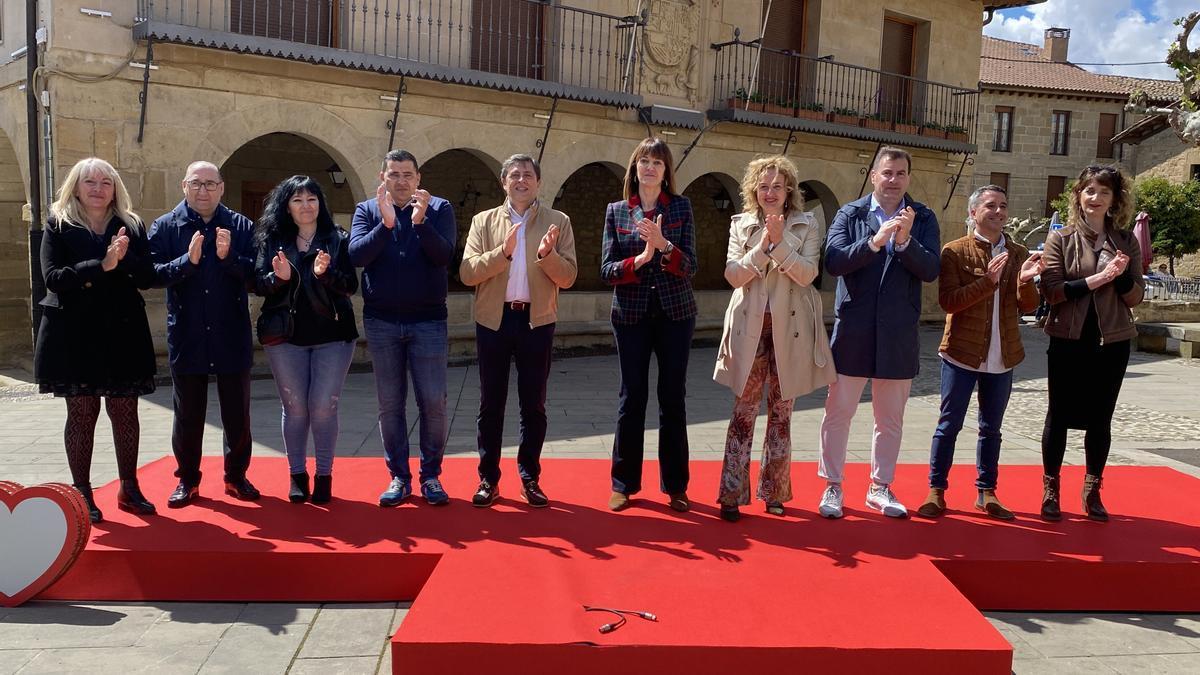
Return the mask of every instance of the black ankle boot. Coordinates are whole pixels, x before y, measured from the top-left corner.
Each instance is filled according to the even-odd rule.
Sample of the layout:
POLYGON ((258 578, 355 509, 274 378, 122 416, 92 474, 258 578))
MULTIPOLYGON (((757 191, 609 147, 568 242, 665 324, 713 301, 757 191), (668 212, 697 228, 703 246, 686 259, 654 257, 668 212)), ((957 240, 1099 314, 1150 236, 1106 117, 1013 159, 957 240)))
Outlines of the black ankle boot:
POLYGON ((332 475, 316 475, 314 479, 314 486, 312 496, 312 504, 327 504, 331 499, 331 491, 332 475))
POLYGON ((1042 500, 1041 513, 1041 519, 1048 521, 1057 521, 1061 520, 1060 499, 1060 480, 1059 476, 1043 475, 1044 492, 1042 500))
POLYGON ((141 491, 137 480, 120 480, 120 487, 117 494, 117 502, 120 510, 142 515, 151 515, 156 514, 156 507, 146 499, 141 491))
POLYGON ((1094 521, 1105 522, 1109 519, 1109 515, 1101 501, 1100 492, 1102 481, 1102 477, 1089 474, 1085 476, 1082 494, 1083 508, 1088 518, 1094 521))
POLYGON ((89 518, 93 524, 102 522, 103 518, 102 513, 96 504, 93 495, 91 484, 75 484, 74 486, 82 495, 87 505, 89 518))
POLYGON ((310 495, 309 488, 309 475, 305 472, 295 474, 291 474, 291 486, 289 492, 289 501, 293 503, 303 503, 307 501, 310 495))

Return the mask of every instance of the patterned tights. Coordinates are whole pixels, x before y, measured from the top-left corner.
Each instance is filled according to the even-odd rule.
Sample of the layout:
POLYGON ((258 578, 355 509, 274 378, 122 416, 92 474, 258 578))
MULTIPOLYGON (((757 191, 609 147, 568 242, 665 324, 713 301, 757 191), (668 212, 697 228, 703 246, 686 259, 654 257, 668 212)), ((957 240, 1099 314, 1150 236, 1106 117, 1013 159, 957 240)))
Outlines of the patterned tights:
MULTIPOLYGON (((65 444, 68 462, 74 484, 79 487, 89 485, 95 430, 100 410, 100 396, 75 396, 65 398, 68 412, 65 430, 65 444)), ((139 397, 105 397, 105 408, 111 423, 116 451, 119 477, 123 480, 136 480, 137 459, 139 447, 140 427, 137 408, 139 397)))

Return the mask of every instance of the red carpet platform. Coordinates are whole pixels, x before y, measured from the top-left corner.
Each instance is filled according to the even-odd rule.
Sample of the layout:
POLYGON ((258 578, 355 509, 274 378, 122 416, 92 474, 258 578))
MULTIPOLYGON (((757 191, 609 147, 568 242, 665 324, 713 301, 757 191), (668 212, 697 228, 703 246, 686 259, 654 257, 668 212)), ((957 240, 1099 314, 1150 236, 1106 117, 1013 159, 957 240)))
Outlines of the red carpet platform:
MULTIPOLYGON (((449 507, 429 507, 419 498, 392 510, 375 506, 387 478, 382 459, 338 459, 335 469, 334 501, 326 507, 287 503, 284 459, 255 459, 249 476, 264 493, 260 502, 242 503, 220 494, 220 459, 206 457, 201 501, 183 510, 166 510, 165 498, 175 484, 169 457, 141 468, 142 489, 160 506, 160 515, 143 519, 116 510, 114 484, 96 493, 107 520, 93 528, 92 541, 74 567, 39 598, 65 600, 375 601, 417 599, 392 643, 395 672, 461 673, 486 664, 489 672, 573 672, 723 672, 759 668, 855 673, 884 665, 892 671, 1009 673, 1012 649, 977 610, 1200 611, 1200 481, 1163 467, 1110 467, 1104 497, 1114 519, 1105 525, 1083 520, 1077 502, 1083 469, 1074 466, 1063 474, 1065 521, 1053 525, 1039 521, 1040 467, 1002 467, 1000 495, 1020 516, 1011 524, 990 520, 974 512, 973 466, 957 467, 951 475, 950 514, 938 521, 887 519, 863 507, 868 467, 848 466, 846 519, 828 522, 814 514, 822 484, 810 463, 793 465, 795 499, 782 519, 766 515, 757 501, 736 525, 720 521, 713 501, 720 467, 715 461, 692 463, 693 511, 682 515, 668 510, 657 491, 646 491, 622 514, 607 511, 607 460, 546 460, 541 483, 553 501, 550 509, 533 510, 519 500, 515 466, 506 463, 501 500, 493 509, 471 509, 468 499, 475 486, 474 459, 447 459, 443 479, 454 500, 449 507), (627 625, 605 635, 596 630, 612 616, 581 611, 584 604, 653 612, 657 623, 630 616, 627 625)), ((926 493, 926 467, 906 464, 899 471, 895 490, 914 509, 926 493)), ((646 466, 647 485, 657 483, 657 466, 646 466)))

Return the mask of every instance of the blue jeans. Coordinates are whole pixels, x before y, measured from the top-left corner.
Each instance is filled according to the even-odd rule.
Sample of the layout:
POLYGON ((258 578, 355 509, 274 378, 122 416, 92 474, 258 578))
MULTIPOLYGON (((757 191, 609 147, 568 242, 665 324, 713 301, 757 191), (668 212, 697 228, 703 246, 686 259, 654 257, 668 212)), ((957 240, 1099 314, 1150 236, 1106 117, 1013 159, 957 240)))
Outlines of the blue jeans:
POLYGON ((996 374, 974 372, 954 365, 943 360, 941 367, 941 399, 940 418, 932 439, 930 467, 930 487, 944 489, 948 487, 948 473, 952 464, 957 436, 962 428, 971 395, 977 384, 979 404, 976 487, 980 489, 995 489, 1001 445, 1001 425, 1012 387, 1012 371, 996 374))
POLYGON ((286 343, 264 348, 276 383, 282 405, 282 431, 290 474, 305 473, 307 440, 311 429, 316 455, 316 475, 331 475, 339 428, 338 417, 338 403, 354 351, 354 341, 338 341, 311 346, 299 346, 286 343))
POLYGON ((397 322, 365 316, 364 327, 373 364, 379 407, 379 424, 387 465, 392 477, 410 482, 408 427, 406 412, 408 379, 411 375, 419 417, 420 482, 439 476, 448 433, 447 400, 448 337, 446 320, 397 322))

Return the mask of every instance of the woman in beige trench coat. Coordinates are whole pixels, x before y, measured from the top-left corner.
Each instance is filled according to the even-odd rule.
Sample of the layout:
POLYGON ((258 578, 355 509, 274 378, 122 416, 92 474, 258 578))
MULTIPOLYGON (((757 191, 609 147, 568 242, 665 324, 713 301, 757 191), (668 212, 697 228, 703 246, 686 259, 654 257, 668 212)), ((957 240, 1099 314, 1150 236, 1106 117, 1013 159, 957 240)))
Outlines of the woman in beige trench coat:
POLYGON ((734 289, 725 317, 723 333, 713 380, 732 389, 736 398, 728 429, 718 501, 722 518, 733 523, 741 517, 737 506, 750 504, 749 468, 754 426, 764 388, 768 399, 768 418, 758 490, 769 514, 783 515, 783 504, 792 499, 790 475, 790 423, 793 400, 837 379, 824 324, 820 294, 813 286, 825 233, 811 213, 804 212, 795 164, 783 156, 756 159, 748 165, 742 184, 745 212, 732 218, 724 276, 734 289))

